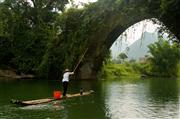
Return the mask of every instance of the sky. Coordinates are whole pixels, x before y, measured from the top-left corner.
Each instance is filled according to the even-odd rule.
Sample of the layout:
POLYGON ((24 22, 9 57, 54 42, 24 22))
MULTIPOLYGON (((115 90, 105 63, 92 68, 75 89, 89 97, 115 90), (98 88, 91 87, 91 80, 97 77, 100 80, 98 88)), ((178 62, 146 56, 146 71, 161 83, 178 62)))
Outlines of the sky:
POLYGON ((126 30, 127 34, 127 41, 129 45, 130 45, 136 41, 137 39, 141 38, 143 32, 147 31, 148 32, 153 33, 151 32, 156 32, 158 26, 159 28, 159 25, 158 24, 154 24, 152 21, 148 20, 144 20, 142 21, 137 23, 132 26, 126 30))
POLYGON ((85 3, 92 2, 96 2, 98 0, 74 0, 76 4, 77 3, 81 2, 85 3))
POLYGON ((154 24, 152 21, 148 20, 143 20, 145 21, 142 21, 133 25, 134 26, 129 27, 125 32, 127 33, 127 37, 123 37, 121 40, 120 37, 114 42, 110 49, 111 49, 112 57, 115 58, 119 55, 119 53, 123 51, 129 46, 135 42, 137 40, 142 38, 142 36, 143 38, 142 33, 146 31, 147 32, 153 33, 157 32, 157 28, 160 26, 158 24, 154 24))
MULTIPOLYGON (((96 2, 98 0, 73 0, 75 5, 78 5, 78 8, 82 8, 83 7, 82 3, 87 3, 96 2)), ((71 5, 69 4, 65 7, 70 8, 71 5)))

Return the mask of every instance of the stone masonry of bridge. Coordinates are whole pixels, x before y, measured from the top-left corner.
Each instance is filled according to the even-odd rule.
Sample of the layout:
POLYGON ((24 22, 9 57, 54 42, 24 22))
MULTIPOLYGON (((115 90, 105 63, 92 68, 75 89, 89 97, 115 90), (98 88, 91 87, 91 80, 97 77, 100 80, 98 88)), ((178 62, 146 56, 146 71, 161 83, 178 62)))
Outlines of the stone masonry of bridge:
MULTIPOLYGON (((78 68, 78 74, 77 76, 81 79, 93 79, 97 78, 98 71, 100 71, 103 62, 106 54, 111 46, 118 37, 127 29, 134 24, 143 20, 148 19, 155 18, 159 20, 173 32, 177 38, 180 38, 180 36, 178 32, 180 31, 180 24, 179 19, 180 14, 174 15, 177 18, 172 18, 166 14, 162 14, 160 9, 161 1, 159 0, 125 0, 124 4, 117 5, 115 1, 117 0, 112 0, 111 4, 105 7, 109 7, 108 8, 105 12, 104 17, 103 24, 105 24, 106 28, 103 27, 94 32, 93 36, 89 39, 88 47, 88 51, 86 55, 85 56, 83 64, 78 68)), ((106 3, 97 2, 99 3, 94 3, 97 4, 104 4, 106 3)), ((101 8, 95 8, 101 11, 103 9, 101 8)), ((177 12, 180 8, 176 8, 177 12)), ((169 8, 170 10, 171 12, 171 8, 169 8)), ((178 3, 175 4, 179 4, 179 1, 178 3)))

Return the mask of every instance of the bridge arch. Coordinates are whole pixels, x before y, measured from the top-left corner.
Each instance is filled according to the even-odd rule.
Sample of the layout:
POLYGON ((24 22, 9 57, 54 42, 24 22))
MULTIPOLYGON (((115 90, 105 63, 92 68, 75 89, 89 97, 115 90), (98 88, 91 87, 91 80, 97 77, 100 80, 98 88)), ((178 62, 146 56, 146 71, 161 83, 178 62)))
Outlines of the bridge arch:
MULTIPOLYGON (((98 0, 98 2, 90 4, 83 9, 78 10, 76 9, 71 9, 62 15, 62 19, 60 20, 61 24, 62 32, 59 38, 54 40, 51 46, 48 50, 47 57, 44 57, 48 60, 43 64, 48 64, 48 68, 44 67, 49 70, 47 71, 50 78, 55 75, 59 77, 60 73, 63 69, 67 67, 73 69, 77 62, 84 49, 89 48, 83 60, 79 66, 76 71, 77 77, 81 79, 93 79, 97 78, 98 70, 99 72, 106 54, 111 46, 114 42, 119 36, 121 34, 127 29, 134 24, 146 19, 156 18, 163 22, 176 36, 178 38, 180 38, 179 34, 180 28, 180 23, 175 20, 170 21, 173 18, 168 17, 168 13, 170 16, 170 12, 165 12, 161 9, 162 5, 161 4, 165 1, 159 0, 98 0), (49 59, 53 63, 49 65, 49 59), (78 49, 74 48, 80 46, 78 49)), ((171 3, 166 10, 172 9, 177 4, 172 2, 172 6, 171 3)), ((172 16, 174 19, 180 14, 176 14, 172 16)), ((176 12, 178 13, 180 7, 176 7, 176 12)))
MULTIPOLYGON (((98 77, 96 77, 98 72, 101 68, 103 62, 106 55, 109 51, 109 50, 113 44, 118 38, 120 36, 124 34, 125 32, 126 34, 126 30, 134 26, 134 25, 144 21, 149 21, 147 20, 151 21, 151 19, 145 19, 143 20, 138 22, 134 24, 126 29, 124 27, 120 26, 116 26, 107 36, 108 37, 103 40, 106 40, 102 43, 105 43, 98 46, 96 45, 98 44, 92 44, 88 47, 93 49, 91 49, 91 51, 87 52, 90 54, 86 55, 86 62, 82 65, 80 69, 80 73, 83 73, 79 76, 83 79, 96 78, 98 77), (91 77, 88 77, 89 76, 91 77)), ((142 35, 144 34, 142 33, 146 31, 142 31, 141 33, 140 31, 140 35, 142 35)), ((159 23, 161 22, 156 19, 155 20, 159 23)), ((128 39, 127 40, 128 42, 128 39)))
MULTIPOLYGON (((78 76, 82 79, 92 79, 97 78, 97 74, 101 67, 106 54, 111 46, 118 37, 127 29, 131 26, 137 23, 146 19, 150 19, 154 18, 158 19, 163 22, 169 27, 170 26, 168 20, 163 17, 157 16, 162 14, 155 12, 160 6, 156 6, 157 8, 152 9, 151 6, 152 8, 151 2, 154 0, 143 2, 140 0, 136 2, 132 1, 129 3, 124 4, 121 9, 115 7, 113 10, 107 10, 105 15, 109 15, 104 17, 109 19, 104 20, 104 23, 106 28, 105 30, 103 26, 96 31, 94 33, 91 39, 87 39, 90 41, 88 45, 89 50, 88 51, 85 57, 85 61, 84 62, 79 68, 78 72, 78 76), (150 10, 154 10, 155 11, 150 11, 150 10), (144 3, 144 5, 141 4, 144 3)), ((178 31, 177 27, 172 28, 171 26, 171 30, 177 35, 177 39, 179 37, 176 33, 177 29, 178 31)), ((160 3, 157 4, 160 5, 160 3)))

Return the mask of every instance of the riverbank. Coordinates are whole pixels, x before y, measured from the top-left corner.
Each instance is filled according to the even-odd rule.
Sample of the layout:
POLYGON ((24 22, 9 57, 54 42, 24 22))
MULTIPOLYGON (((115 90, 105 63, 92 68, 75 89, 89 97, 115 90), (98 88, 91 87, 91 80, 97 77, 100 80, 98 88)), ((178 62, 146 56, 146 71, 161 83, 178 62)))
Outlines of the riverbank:
POLYGON ((151 65, 146 64, 136 63, 132 63, 124 62, 126 63, 119 64, 115 63, 111 63, 105 64, 104 65, 99 76, 99 77, 103 78, 106 77, 106 79, 115 79, 121 77, 144 77, 142 78, 147 77, 162 77, 166 78, 175 77, 173 78, 177 77, 180 77, 180 65, 178 65, 178 69, 179 69, 177 73, 177 75, 171 76, 167 74, 168 75, 165 75, 159 74, 155 72, 151 72, 149 66, 151 65))
POLYGON ((25 73, 17 74, 17 72, 15 70, 11 69, 0 69, 0 77, 5 77, 15 79, 31 79, 35 78, 35 76, 31 74, 23 74, 25 73))
POLYGON ((121 77, 141 77, 141 72, 140 74, 139 70, 135 70, 132 66, 123 64, 119 64, 111 63, 109 64, 107 64, 103 66, 100 76, 100 77, 104 78, 102 77, 106 77, 106 79, 115 79, 121 77))

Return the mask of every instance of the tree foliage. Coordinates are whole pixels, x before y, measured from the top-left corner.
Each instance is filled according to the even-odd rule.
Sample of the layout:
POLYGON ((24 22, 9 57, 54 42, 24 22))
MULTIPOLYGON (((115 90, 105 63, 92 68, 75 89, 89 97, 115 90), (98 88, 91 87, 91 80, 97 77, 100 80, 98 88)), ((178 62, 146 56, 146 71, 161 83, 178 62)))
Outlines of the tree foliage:
POLYGON ((180 47, 176 44, 170 44, 169 42, 162 39, 159 39, 159 41, 153 44, 149 45, 149 49, 152 56, 152 58, 150 58, 152 67, 152 70, 151 70, 155 75, 168 76, 177 76, 178 68, 178 64, 180 61, 180 47))
POLYGON ((124 60, 128 58, 128 56, 124 53, 120 53, 118 56, 119 59, 122 60, 120 59, 124 60))
POLYGON ((56 20, 56 19, 59 15, 58 12, 64 10, 64 5, 69 1, 65 0, 60 0, 62 1, 55 0, 51 1, 47 0, 29 0, 31 1, 23 0, 4 0, 4 1, 0 3, 0 31, 1 43, 0 47, 1 51, 1 56, 0 60, 2 64, 5 62, 14 68, 21 72, 30 73, 35 73, 40 63, 45 52, 46 46, 47 48, 47 43, 51 40, 58 30, 59 29, 55 26, 56 20))

